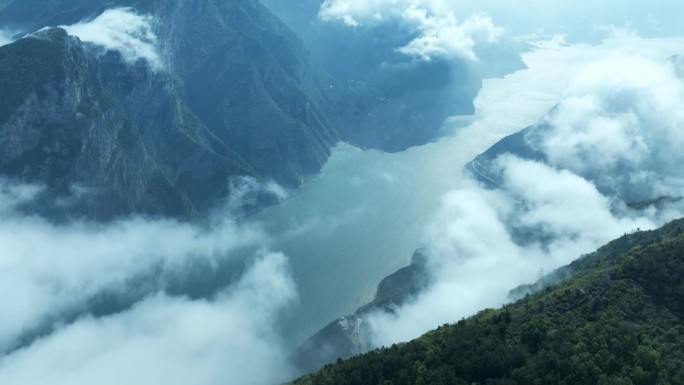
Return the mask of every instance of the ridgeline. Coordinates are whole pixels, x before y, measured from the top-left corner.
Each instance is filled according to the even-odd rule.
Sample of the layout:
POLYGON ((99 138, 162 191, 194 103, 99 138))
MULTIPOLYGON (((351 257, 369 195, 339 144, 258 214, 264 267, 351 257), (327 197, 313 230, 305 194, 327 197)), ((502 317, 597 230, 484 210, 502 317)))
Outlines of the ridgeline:
POLYGON ((684 384, 684 331, 682 320, 684 313, 684 220, 677 220, 657 230, 626 235, 581 258, 564 268, 572 273, 570 277, 557 284, 497 310, 489 309, 454 324, 445 325, 411 342, 395 345, 326 366, 321 370, 294 381, 293 385, 335 384, 340 385, 477 384, 500 385, 527 384, 589 385, 610 385, 684 384))

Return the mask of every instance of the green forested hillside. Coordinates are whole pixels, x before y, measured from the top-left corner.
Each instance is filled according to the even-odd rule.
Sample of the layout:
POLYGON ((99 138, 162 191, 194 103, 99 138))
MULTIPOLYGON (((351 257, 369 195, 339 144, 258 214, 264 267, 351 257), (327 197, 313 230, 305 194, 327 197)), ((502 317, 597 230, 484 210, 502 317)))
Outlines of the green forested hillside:
POLYGON ((648 385, 684 384, 684 250, 684 220, 677 220, 656 231, 639 232, 622 237, 566 267, 573 272, 571 277, 556 285, 497 310, 485 310, 474 316, 439 328, 411 342, 377 350, 324 368, 320 371, 294 381, 295 385, 326 384, 381 384, 385 385, 432 384, 499 384, 648 385))

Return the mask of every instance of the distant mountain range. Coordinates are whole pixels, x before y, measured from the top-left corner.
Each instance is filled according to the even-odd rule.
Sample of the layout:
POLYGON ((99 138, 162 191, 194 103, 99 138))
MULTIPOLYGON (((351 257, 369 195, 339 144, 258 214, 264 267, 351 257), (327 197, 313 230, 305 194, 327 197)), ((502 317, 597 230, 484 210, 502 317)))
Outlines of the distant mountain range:
MULTIPOLYGON (((573 156, 571 161, 554 159, 554 151, 549 148, 549 143, 562 142, 566 139, 557 132, 565 126, 556 124, 553 116, 567 107, 560 103, 553 107, 538 123, 503 138, 465 165, 466 174, 472 177, 479 186, 503 194, 511 194, 510 165, 513 159, 528 164, 525 172, 543 184, 553 185, 558 180, 546 179, 543 174, 535 175, 529 164, 571 175, 604 199, 612 214, 622 218, 632 218, 650 213, 656 218, 659 213, 678 212, 683 198, 678 183, 680 169, 673 165, 673 152, 665 151, 666 147, 653 138, 666 141, 670 132, 676 132, 678 127, 659 132, 632 99, 606 109, 606 120, 600 121, 583 132, 584 124, 567 130, 573 132, 579 132, 578 136, 564 142, 564 149, 573 156), (649 155, 639 162, 630 162, 631 151, 622 151, 602 157, 614 160, 601 165, 595 160, 601 158, 602 143, 611 148, 610 136, 593 142, 586 138, 609 131, 605 126, 607 120, 619 115, 624 110, 636 110, 636 129, 629 132, 632 136, 646 142, 649 155)), ((319 368, 340 358, 345 359, 363 353, 372 348, 369 326, 364 317, 372 310, 384 310, 393 314, 408 302, 420 297, 421 291, 430 287, 430 270, 413 263, 398 272, 389 276, 378 286, 376 300, 354 313, 333 321, 301 345, 293 356, 293 362, 305 370, 319 368), (388 297, 383 287, 387 281, 395 282, 399 295, 388 297), (390 298, 384 305, 377 298, 390 298), (351 322, 356 328, 348 327, 351 322)), ((524 213, 536 204, 526 199, 523 194, 514 195, 515 204, 506 223, 508 232, 517 246, 540 245, 545 248, 553 247, 553 243, 561 234, 550 225, 520 220, 524 213)), ((536 283, 511 288, 510 300, 523 298, 527 294, 543 290, 572 275, 572 266, 566 266, 546 275, 536 283)), ((616 91, 615 99, 627 98, 616 91)), ((675 64, 681 59, 677 56, 670 60, 675 64)), ((531 183, 526 180, 523 189, 529 188, 531 183)), ((589 208, 584 214, 593 212, 589 208)))

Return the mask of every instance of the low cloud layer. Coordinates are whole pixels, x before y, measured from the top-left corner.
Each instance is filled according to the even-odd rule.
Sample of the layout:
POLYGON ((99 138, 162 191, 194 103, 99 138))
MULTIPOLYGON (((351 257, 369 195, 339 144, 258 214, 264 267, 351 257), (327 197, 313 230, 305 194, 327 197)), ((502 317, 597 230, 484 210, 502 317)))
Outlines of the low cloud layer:
POLYGON ((278 348, 273 330, 276 312, 293 300, 295 294, 294 285, 287 271, 286 259, 281 254, 269 254, 258 260, 236 284, 213 299, 192 301, 186 298, 173 298, 161 293, 149 297, 126 312, 98 319, 86 317, 60 328, 54 333, 0 360, 0 382, 7 385, 32 384, 194 384, 203 385, 226 384, 267 384, 282 381, 290 372, 286 365, 286 353, 278 348))
POLYGON ((683 215, 684 203, 672 200, 668 205, 637 210, 628 208, 625 202, 634 198, 681 197, 682 186, 681 151, 684 122, 680 106, 684 104, 684 80, 679 76, 676 61, 631 54, 611 54, 585 67, 568 86, 559 104, 541 122, 539 131, 529 136, 528 141, 545 155, 549 162, 543 163, 504 153, 495 161, 501 176, 497 190, 487 190, 472 181, 444 197, 442 204, 425 236, 426 243, 433 246, 435 257, 431 263, 436 283, 412 302, 398 309, 395 314, 377 313, 369 318, 374 335, 374 345, 385 345, 413 338, 430 329, 472 314, 484 307, 497 307, 508 301, 508 291, 519 284, 534 282, 542 270, 546 272, 563 265, 621 235, 639 229, 650 229, 683 215))
POLYGON ((655 62, 642 57, 625 55, 612 55, 595 63, 580 74, 570 86, 563 101, 544 121, 551 129, 544 130, 538 138, 530 140, 546 154, 550 165, 571 171, 594 182, 603 191, 617 195, 626 200, 643 200, 665 195, 679 194, 684 184, 684 155, 681 150, 684 144, 684 83, 678 74, 673 61, 655 62))
POLYGON ((456 58, 476 60, 474 48, 478 42, 495 42, 502 32, 486 14, 476 12, 463 21, 459 21, 456 14, 447 1, 422 0, 386 0, 369 2, 358 0, 326 0, 321 6, 319 17, 325 21, 340 21, 352 27, 372 27, 383 24, 399 23, 414 37, 402 47, 396 47, 399 52, 409 56, 424 60, 435 58, 456 58))
POLYGON ((118 51, 128 63, 134 63, 141 59, 147 61, 153 69, 163 69, 163 64, 156 46, 157 38, 153 28, 155 21, 152 16, 141 15, 131 8, 114 8, 106 11, 94 19, 85 21, 69 26, 62 26, 69 34, 79 37, 82 41, 94 44, 108 50, 118 51))
POLYGON ((435 275, 435 284, 413 302, 397 310, 396 314, 379 313, 369 318, 369 322, 374 333, 373 345, 380 346, 408 340, 442 324, 453 322, 487 307, 498 307, 508 302, 508 291, 520 284, 534 282, 540 271, 548 272, 571 261, 610 240, 638 228, 645 229, 655 227, 661 220, 638 215, 616 216, 611 212, 611 199, 601 195, 591 183, 567 171, 560 171, 542 164, 511 157, 500 160, 506 169, 506 180, 500 191, 486 190, 475 185, 454 191, 446 196, 438 213, 426 233, 426 242, 432 246, 434 253, 431 268, 435 275))
MULTIPOLYGON (((228 218, 218 219, 208 228, 167 220, 127 219, 108 224, 83 221, 57 225, 40 218, 21 214, 16 208, 29 202, 42 190, 40 186, 17 184, 3 179, 0 184, 0 307, 7 310, 0 319, 0 384, 71 384, 75 383, 266 384, 285 380, 290 375, 276 330, 279 311, 296 299, 296 293, 285 255, 263 252, 237 281, 209 298, 193 299, 168 293, 167 288, 197 271, 211 272, 225 262, 237 259, 239 250, 260 248, 267 240, 258 228, 237 224, 228 218), (101 298, 123 299, 133 304, 100 316, 91 315, 91 304, 101 298)), ((240 195, 250 196, 249 187, 257 184, 247 183, 240 195)))
POLYGON ((531 0, 510 1, 506 0, 464 0, 452 3, 457 12, 464 13, 478 11, 485 11, 512 36, 531 33, 550 34, 562 33, 569 36, 574 41, 600 38, 604 36, 602 30, 608 26, 628 27, 634 29, 647 36, 664 36, 683 33, 684 29, 680 21, 680 10, 675 3, 669 0, 654 0, 647 2, 626 2, 618 0, 598 0, 590 2, 531 0))
POLYGON ((0 29, 0 46, 2 46, 10 43, 13 41, 12 36, 13 34, 8 31, 0 29))

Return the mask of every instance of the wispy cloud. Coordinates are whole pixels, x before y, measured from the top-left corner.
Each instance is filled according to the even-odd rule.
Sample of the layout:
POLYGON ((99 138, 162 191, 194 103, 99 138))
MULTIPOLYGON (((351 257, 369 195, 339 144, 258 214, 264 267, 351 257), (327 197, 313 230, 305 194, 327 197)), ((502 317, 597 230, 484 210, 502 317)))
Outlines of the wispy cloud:
MULTIPOLYGON (((275 326, 281 309, 291 303, 296 296, 286 257, 278 253, 262 252, 236 282, 209 298, 192 298, 165 293, 171 288, 178 292, 178 284, 197 271, 214 272, 218 266, 237 259, 238 250, 260 249, 268 241, 259 227, 236 223, 228 216, 207 227, 167 220, 154 220, 136 217, 105 224, 83 221, 55 224, 38 217, 24 215, 16 208, 30 202, 42 190, 41 186, 17 184, 4 179, 0 184, 0 305, 5 311, 0 319, 0 382, 7 384, 133 383, 268 384, 284 380, 290 375, 275 326), (91 305, 102 298, 112 298, 130 302, 108 315, 93 317, 91 305)), ((250 189, 273 188, 250 183, 242 187, 241 196, 251 197, 250 189)), ((235 205, 240 197, 228 200, 235 205)))
POLYGON ((158 39, 154 31, 155 20, 152 16, 139 14, 131 8, 116 8, 107 10, 92 20, 86 20, 70 26, 61 26, 71 35, 79 37, 82 41, 94 44, 108 50, 119 51, 125 60, 132 63, 142 59, 147 61, 153 69, 163 69, 163 64, 157 48, 158 39))
POLYGON ((502 32, 485 13, 475 13, 463 21, 459 21, 456 14, 446 1, 424 0, 385 0, 369 2, 358 0, 326 0, 321 7, 319 17, 325 21, 339 20, 352 27, 371 27, 386 23, 399 23, 414 37, 403 46, 396 47, 398 51, 406 55, 425 60, 436 58, 458 58, 472 60, 477 60, 473 49, 478 42, 495 42, 502 32))
POLYGON ((194 300, 170 297, 162 293, 150 296, 127 311, 102 318, 84 317, 71 324, 64 325, 50 335, 0 360, 0 382, 10 385, 27 384, 179 384, 213 385, 218 384, 270 384, 285 380, 290 373, 286 363, 286 353, 278 347, 274 324, 276 312, 291 302, 295 295, 294 285, 289 275, 285 257, 279 254, 268 254, 256 261, 238 282, 212 300, 194 300))
POLYGON ((558 168, 567 169, 592 181, 604 192, 617 195, 627 200, 649 199, 655 196, 677 194, 680 188, 684 186, 684 171, 680 166, 684 160, 684 156, 679 149, 684 145, 684 114, 680 106, 684 104, 684 83, 678 76, 673 62, 657 62, 638 56, 617 54, 608 56, 585 69, 570 86, 564 99, 545 121, 550 127, 532 144, 539 147, 547 154, 550 164, 558 168))
POLYGON ((15 35, 11 32, 6 30, 0 29, 0 46, 2 46, 11 43, 13 40, 12 36, 15 35))
POLYGON ((533 282, 541 269, 547 271, 563 265, 621 235, 637 229, 650 229, 684 214, 683 202, 672 202, 667 206, 639 210, 629 209, 624 202, 638 198, 655 198, 661 195, 682 197, 681 145, 684 122, 680 106, 684 104, 684 81, 677 73, 676 61, 645 53, 650 51, 629 47, 621 52, 605 54, 582 69, 567 86, 560 102, 541 122, 539 133, 529 136, 530 145, 543 152, 549 161, 544 163, 504 154, 494 161, 500 173, 499 188, 488 190, 470 182, 446 195, 425 235, 426 243, 432 245, 435 256, 431 263, 436 283, 412 302, 400 308, 393 314, 379 312, 369 317, 376 345, 385 345, 412 338, 443 323, 452 322, 486 307, 496 307, 508 301, 508 291, 519 284, 533 282))

